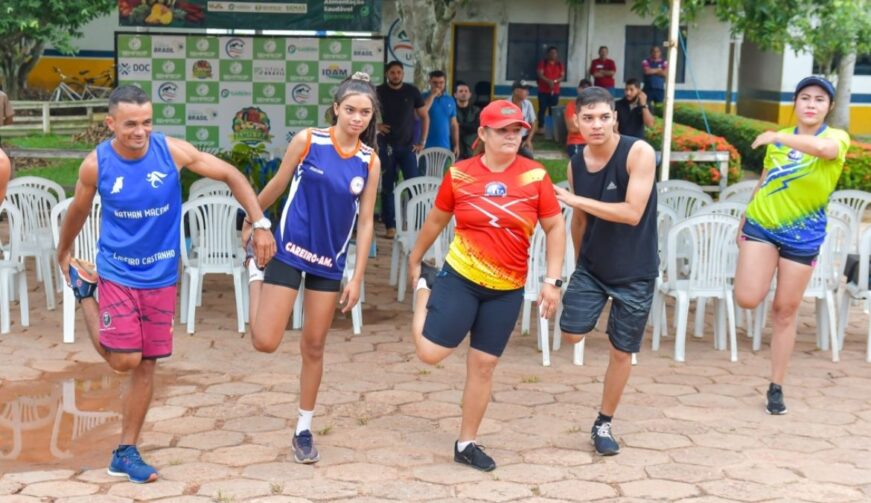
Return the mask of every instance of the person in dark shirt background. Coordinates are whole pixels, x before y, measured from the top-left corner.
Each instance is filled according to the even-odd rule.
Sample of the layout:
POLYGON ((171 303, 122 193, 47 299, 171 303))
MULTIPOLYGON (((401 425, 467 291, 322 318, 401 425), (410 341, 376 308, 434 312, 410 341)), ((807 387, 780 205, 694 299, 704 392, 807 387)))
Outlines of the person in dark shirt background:
POLYGON ((455 87, 454 97, 457 105, 457 120, 459 124, 460 134, 460 152, 459 159, 465 159, 473 156, 473 152, 472 145, 477 137, 479 125, 480 108, 471 103, 471 91, 467 83, 458 80, 455 87))
POLYGON ((615 109, 617 113, 618 131, 621 135, 630 136, 643 139, 645 134, 645 127, 653 127, 654 123, 654 118, 648 106, 646 94, 640 88, 638 80, 634 79, 630 79, 625 83, 624 97, 615 103, 615 109))

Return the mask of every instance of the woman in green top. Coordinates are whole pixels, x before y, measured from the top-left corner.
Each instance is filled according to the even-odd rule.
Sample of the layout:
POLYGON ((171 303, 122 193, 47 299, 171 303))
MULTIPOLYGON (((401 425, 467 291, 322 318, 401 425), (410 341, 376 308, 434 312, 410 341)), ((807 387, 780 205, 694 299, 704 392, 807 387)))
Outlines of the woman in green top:
POLYGON ((833 106, 834 88, 828 80, 812 76, 799 81, 794 94, 794 109, 798 124, 794 127, 761 133, 751 147, 767 146, 762 175, 743 219, 739 236, 739 255, 735 283, 736 303, 743 308, 755 308, 769 292, 772 279, 777 272, 777 285, 772 306, 773 333, 771 345, 772 361, 771 382, 768 390, 766 411, 770 414, 784 414, 788 411, 783 400, 782 384, 796 337, 798 310, 826 233, 826 207, 842 170, 850 140, 846 132, 828 126, 824 121, 833 106))

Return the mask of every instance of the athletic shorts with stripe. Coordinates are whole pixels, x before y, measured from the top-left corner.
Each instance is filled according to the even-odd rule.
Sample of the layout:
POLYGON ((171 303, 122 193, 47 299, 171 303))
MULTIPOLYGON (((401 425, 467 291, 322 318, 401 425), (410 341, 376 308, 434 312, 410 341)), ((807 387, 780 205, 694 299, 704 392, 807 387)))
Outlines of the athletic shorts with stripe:
POLYGON ((110 352, 142 353, 142 358, 151 359, 167 357, 172 354, 173 327, 176 299, 176 285, 151 289, 138 289, 125 286, 100 277, 98 281, 99 315, 99 338, 101 346, 110 352))

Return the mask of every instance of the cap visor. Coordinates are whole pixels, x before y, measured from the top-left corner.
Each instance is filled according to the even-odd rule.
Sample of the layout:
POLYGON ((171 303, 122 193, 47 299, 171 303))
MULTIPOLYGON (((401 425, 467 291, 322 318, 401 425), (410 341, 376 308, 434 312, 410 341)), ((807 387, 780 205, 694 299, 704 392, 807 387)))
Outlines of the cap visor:
POLYGON ((498 129, 506 127, 514 124, 518 124, 523 128, 528 130, 531 129, 530 124, 525 121, 513 119, 504 119, 506 120, 494 122, 485 126, 488 127, 498 129))

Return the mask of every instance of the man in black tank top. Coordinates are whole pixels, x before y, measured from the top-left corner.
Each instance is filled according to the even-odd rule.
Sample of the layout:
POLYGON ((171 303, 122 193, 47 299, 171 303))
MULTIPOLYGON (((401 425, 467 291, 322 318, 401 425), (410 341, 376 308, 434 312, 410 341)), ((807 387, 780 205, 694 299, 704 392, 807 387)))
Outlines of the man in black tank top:
POLYGON ((571 223, 572 240, 579 258, 564 296, 560 326, 564 336, 570 342, 579 343, 585 334, 593 330, 608 298, 613 299, 606 331, 611 345, 600 412, 590 436, 599 455, 619 454, 619 446, 611 431, 611 421, 631 371, 631 355, 639 351, 651 305, 658 268, 655 175, 655 156, 653 148, 642 140, 617 134, 614 127, 617 119, 612 95, 603 88, 593 87, 580 92, 576 104, 576 121, 588 144, 570 160, 568 178, 575 193, 556 187, 558 199, 573 208, 571 223))

